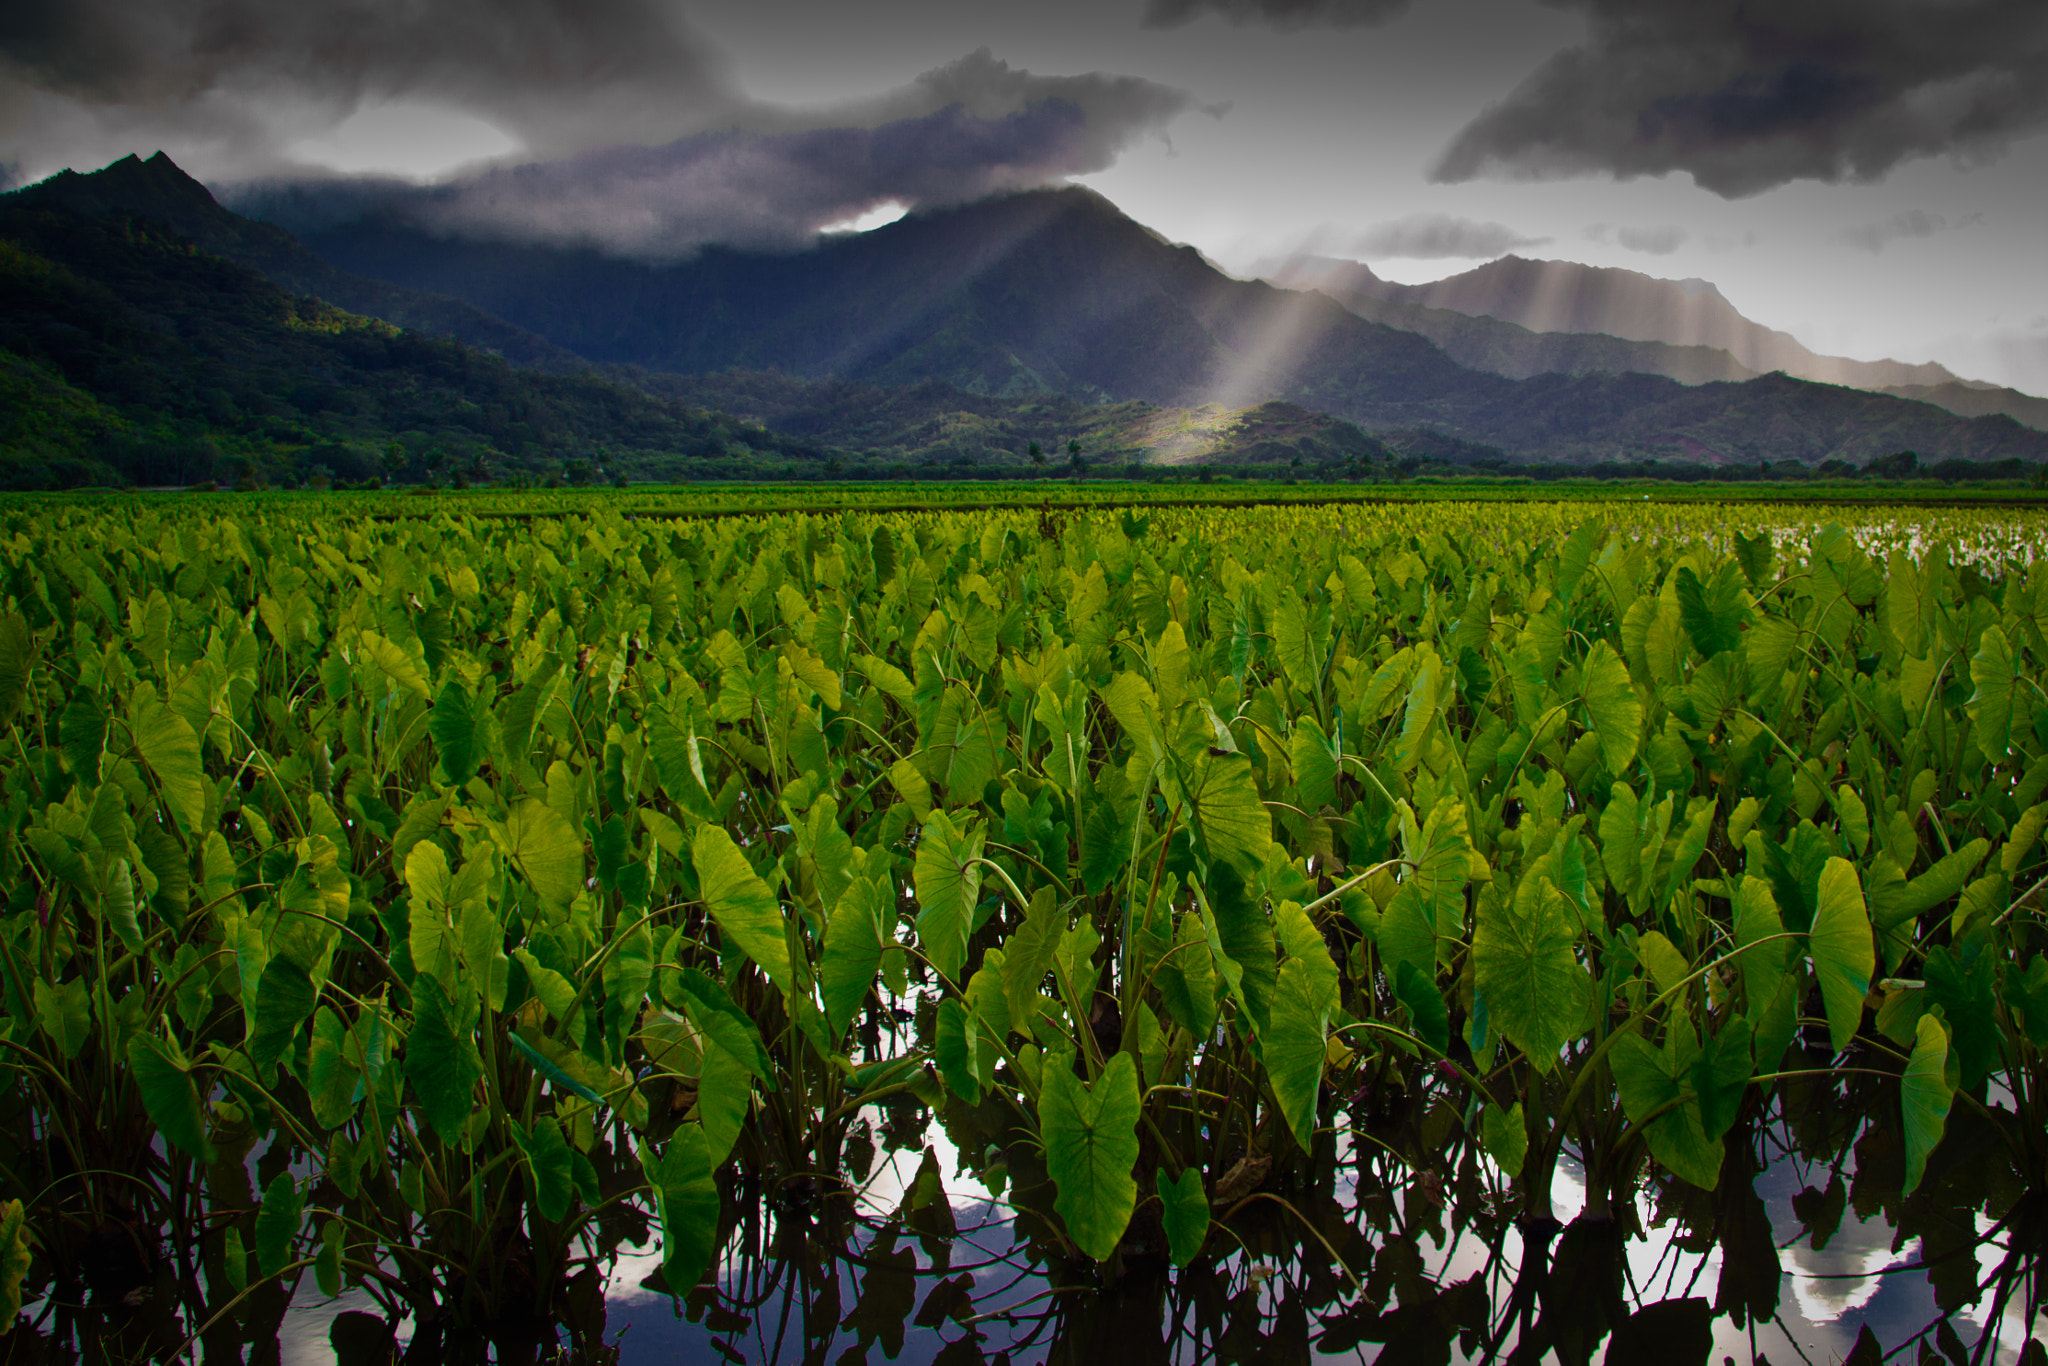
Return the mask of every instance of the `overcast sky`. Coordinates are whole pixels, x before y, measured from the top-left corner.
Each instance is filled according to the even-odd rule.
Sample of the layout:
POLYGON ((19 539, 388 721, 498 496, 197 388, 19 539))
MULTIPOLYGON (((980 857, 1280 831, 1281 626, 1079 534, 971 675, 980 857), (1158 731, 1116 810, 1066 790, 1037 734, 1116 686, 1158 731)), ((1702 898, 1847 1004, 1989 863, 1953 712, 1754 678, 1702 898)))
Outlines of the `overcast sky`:
POLYGON ((218 187, 262 177, 373 176, 439 183, 420 203, 445 231, 581 242, 655 259, 713 240, 793 247, 824 227, 1024 185, 1073 180, 1094 186, 1143 223, 1234 268, 1299 249, 1363 260, 1395 280, 1436 279, 1506 251, 1712 280, 1740 310, 1827 353, 1943 362, 1961 374, 2048 392, 2048 4, 2038 0, 1046 0, 1029 5, 971 0, 362 0, 277 6, 241 0, 69 0, 0 7, 0 173, 16 183, 158 149, 218 187))

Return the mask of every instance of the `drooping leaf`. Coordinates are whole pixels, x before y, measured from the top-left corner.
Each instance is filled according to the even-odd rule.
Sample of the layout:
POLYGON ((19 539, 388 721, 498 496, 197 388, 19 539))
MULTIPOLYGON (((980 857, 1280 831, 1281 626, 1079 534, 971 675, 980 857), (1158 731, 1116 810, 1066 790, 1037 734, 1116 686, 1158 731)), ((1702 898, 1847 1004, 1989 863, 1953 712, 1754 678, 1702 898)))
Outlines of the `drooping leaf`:
POLYGON ((464 784, 475 775, 484 753, 485 736, 467 690, 459 681, 451 678, 436 696, 428 721, 428 732, 435 744, 439 757, 443 781, 456 785, 464 784))
POLYGON ((1922 1015, 1917 1025, 1915 1043, 1900 1084, 1905 1146, 1905 1176, 1902 1193, 1910 1196, 1924 1178, 1927 1159, 1944 1135, 1946 1118, 1954 1096, 1948 1073, 1949 1038, 1940 1021, 1932 1015, 1922 1015))
POLYGON ((131 1074, 152 1123, 166 1140, 196 1160, 208 1163, 215 1153, 207 1138, 205 1117, 197 1090, 187 1070, 173 1057, 167 1047, 153 1035, 138 1033, 130 1038, 126 1052, 131 1074))
POLYGON ((692 846, 692 856, 703 898, 722 934, 748 956, 779 989, 788 994, 795 988, 782 908, 771 888, 756 873, 722 826, 707 824, 699 827, 692 846))
POLYGON ((268 1068, 293 1048, 300 1025, 313 1014, 317 996, 307 970, 292 958, 280 954, 271 958, 263 970, 258 987, 247 1047, 252 1061, 260 1068, 268 1068))
POLYGON ((1735 650, 1740 644, 1741 629, 1751 614, 1745 602, 1736 564, 1724 562, 1708 583, 1703 584, 1690 567, 1680 566, 1676 572, 1676 589, 1683 626, 1701 656, 1709 660, 1721 652, 1735 650))
POLYGON ((1588 721, 1599 747, 1603 765, 1610 774, 1619 775, 1625 773, 1640 744, 1643 710, 1625 664, 1606 641, 1596 641, 1584 661, 1582 693, 1588 721))
POLYGON ((894 912, 894 897, 886 873, 878 877, 857 877, 840 896, 828 925, 818 973, 827 1025, 835 1039, 843 1035, 860 1004, 874 983, 894 912))
POLYGON ((0 620, 0 727, 10 723, 26 701, 35 652, 32 637, 26 622, 19 612, 12 612, 0 620))
POLYGON ((1233 867, 1225 863, 1213 869, 1206 891, 1220 949, 1238 975, 1235 985, 1255 1031, 1263 1031, 1269 1023, 1277 974, 1277 956, 1274 934, 1262 907, 1233 867))
POLYGON ((936 969, 949 980, 957 979, 966 957, 967 942, 980 892, 982 872, 979 862, 985 837, 978 820, 964 819, 957 828, 946 812, 935 812, 921 829, 914 869, 914 889, 921 909, 915 921, 919 944, 936 969))
POLYGON ((575 1191, 571 1175, 570 1147, 557 1120, 551 1115, 535 1119, 530 1133, 515 1121, 510 1126, 514 1140, 525 1159, 533 1180, 535 1206, 544 1218, 557 1223, 564 1219, 575 1191))
POLYGON ((1087 1256, 1102 1262, 1113 1253, 1135 1211, 1139 1100, 1136 1070, 1128 1053, 1114 1054, 1092 1087, 1075 1075, 1072 1053, 1051 1055, 1046 1060, 1040 1102, 1040 1134, 1048 1168, 1057 1189, 1055 1207, 1075 1245, 1087 1256))
POLYGON ((13 1326, 20 1312, 23 1287, 32 1259, 24 1204, 19 1198, 0 1203, 0 1321, 13 1326))
POLYGON ((1156 968, 1155 979, 1169 1016, 1198 1039, 1207 1038, 1214 1027, 1216 1015, 1216 986, 1215 965, 1199 915, 1185 914, 1180 919, 1171 947, 1156 968))
POLYGON ((776 1090, 774 1069, 755 1022, 744 1012, 719 983, 696 968, 686 968, 678 975, 689 1017, 694 1024, 746 1067, 769 1090, 776 1090))
POLYGON ((474 1087, 485 1073, 471 1030, 471 1022, 463 1019, 439 981, 424 974, 414 981, 414 1018, 406 1040, 405 1075, 419 1099, 421 1113, 444 1142, 454 1142, 460 1136, 472 1112, 474 1087))
POLYGON ((115 859, 108 868, 103 908, 108 922, 124 947, 134 954, 141 955, 145 946, 138 921, 133 873, 127 859, 115 859))
POLYGON ((267 1275, 278 1275, 293 1259, 293 1247, 300 1231, 303 1207, 303 1195, 291 1173, 279 1172, 264 1189, 255 1222, 255 1251, 259 1267, 267 1275))
POLYGON ((1447 1007, 1433 979, 1412 962, 1404 960, 1397 965, 1394 977, 1394 990, 1396 998, 1408 1013, 1413 1032, 1434 1055, 1446 1055, 1449 1045, 1449 1020, 1447 1007))
POLYGON ((204 818, 206 799, 198 736, 182 715, 148 696, 138 704, 131 726, 137 750, 163 790, 166 805, 188 835, 199 833, 204 818))
POLYGON ((1170 1258, 1176 1267, 1185 1269, 1199 1256, 1206 1239, 1210 1221, 1210 1206, 1198 1166, 1189 1165, 1178 1178, 1169 1179, 1163 1166, 1155 1172, 1155 1181, 1162 1205, 1162 1220, 1167 1234, 1170 1258))
POLYGON ((1482 1121, 1483 1143, 1488 1154, 1506 1176, 1518 1177, 1526 1159, 1528 1139, 1523 1103, 1518 1099, 1511 1108, 1504 1110, 1496 1104, 1486 1104, 1482 1121))
MULTIPOLYGON (((1666 1169, 1703 1190, 1712 1190, 1718 1184, 1723 1148, 1705 1134, 1697 1100, 1681 1099, 1684 1094, 1670 1064, 1677 1062, 1681 1070, 1691 1067, 1692 1057, 1669 1058, 1634 1033, 1617 1038, 1608 1056, 1625 1112, 1632 1122, 1642 1126, 1651 1152, 1666 1169)), ((1690 1025, 1675 1026, 1690 1036, 1690 1025)))
POLYGON ((1298 958, 1290 958, 1279 966, 1269 1025, 1262 1031, 1261 1041, 1267 1075, 1283 1118, 1304 1153, 1312 1150, 1326 1050, 1327 1005, 1321 1002, 1307 966, 1298 958))
POLYGON ((1856 870, 1846 859, 1830 858, 1820 878, 1819 904, 1810 937, 1810 951, 1829 1021, 1831 1046, 1837 1054, 1845 1049, 1860 1027, 1864 1004, 1876 961, 1871 925, 1856 870))
POLYGON ((658 1158, 643 1145, 640 1158, 655 1192, 657 1213, 661 1227, 664 1279, 678 1296, 696 1285, 711 1268, 717 1252, 720 1205, 714 1167, 701 1126, 686 1124, 679 1126, 658 1158))

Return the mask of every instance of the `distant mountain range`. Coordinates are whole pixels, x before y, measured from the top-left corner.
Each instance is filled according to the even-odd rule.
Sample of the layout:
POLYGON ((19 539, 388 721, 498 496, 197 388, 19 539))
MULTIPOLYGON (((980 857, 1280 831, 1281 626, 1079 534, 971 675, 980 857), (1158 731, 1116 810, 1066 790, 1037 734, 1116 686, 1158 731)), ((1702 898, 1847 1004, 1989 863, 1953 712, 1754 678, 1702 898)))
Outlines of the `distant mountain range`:
MULTIPOLYGON (((874 231, 827 238, 809 251, 774 255, 713 248, 678 264, 645 264, 579 251, 437 237, 389 209, 349 222, 295 221, 289 196, 242 203, 279 221, 259 224, 232 213, 161 155, 20 190, 0 203, 85 215, 111 210, 156 219, 284 286, 551 370, 597 365, 609 379, 696 404, 720 371, 775 372, 798 388, 743 413, 807 439, 856 450, 940 451, 920 434, 942 430, 947 391, 1009 400, 986 449, 1011 457, 1048 398, 1085 405, 1145 404, 1166 414, 1077 421, 1113 447, 1151 458, 1217 459, 1222 452, 1308 450, 1318 459, 1362 457, 1383 437, 1402 449, 1472 450, 1491 446, 1519 460, 1861 463, 1910 448, 1926 462, 2048 459, 2048 437, 1999 414, 1964 418, 1927 402, 1770 374, 1747 379, 1715 372, 1714 347, 1519 331, 1587 369, 1498 373, 1441 347, 1422 330, 1466 315, 1399 298, 1413 330, 1363 318, 1327 295, 1227 277, 1191 248, 1168 243, 1087 189, 1040 190, 910 216, 874 231), (891 435, 827 393, 832 382, 894 392, 926 385, 917 402, 875 402, 905 422, 891 435), (1661 359, 1700 383, 1620 367, 1641 348, 1662 345, 1661 359)), ((1522 345, 1505 321, 1467 320, 1504 352, 1522 345)), ((763 391, 763 382, 726 379, 725 389, 763 391)))
POLYGON ((1628 270, 1508 256, 1462 273, 1416 286, 1386 281, 1360 262, 1308 255, 1263 263, 1254 272, 1284 287, 1321 290, 1361 317, 1426 335, 1462 364, 1519 378, 1541 373, 1640 372, 1666 375, 1689 384, 1746 380, 1770 372, 1930 402, 1966 417, 2004 413, 2031 427, 2048 430, 2048 400, 1998 386, 1960 379, 1943 366, 1819 356, 1789 335, 1746 319, 1709 281, 1660 279, 1628 270))

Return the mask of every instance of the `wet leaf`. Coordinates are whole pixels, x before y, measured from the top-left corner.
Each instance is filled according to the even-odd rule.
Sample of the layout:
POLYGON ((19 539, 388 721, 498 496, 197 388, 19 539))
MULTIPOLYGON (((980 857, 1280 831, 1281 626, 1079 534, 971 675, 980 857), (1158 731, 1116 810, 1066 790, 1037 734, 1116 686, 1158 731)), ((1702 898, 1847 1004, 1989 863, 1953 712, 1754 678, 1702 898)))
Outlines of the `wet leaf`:
POLYGON ((1185 1269, 1198 1257, 1206 1240, 1210 1219, 1210 1203, 1203 1187, 1199 1168, 1190 1164, 1178 1178, 1169 1179, 1163 1166, 1156 1171, 1155 1180, 1162 1206, 1162 1219, 1168 1239, 1170 1258, 1175 1266, 1185 1269))
POLYGON ((1486 1000, 1492 1024, 1518 1046, 1540 1072, 1549 1073, 1562 1049, 1581 1032, 1592 988, 1591 978, 1576 957, 1577 919, 1565 897, 1545 878, 1525 880, 1510 903, 1490 898, 1482 900, 1474 951, 1476 992, 1486 1000))
POLYGON ((1871 926, 1856 871, 1847 860, 1830 858, 1820 878, 1819 904, 1810 937, 1810 950, 1829 1022, 1831 1046, 1837 1054, 1846 1049, 1860 1027, 1864 1005, 1876 961, 1871 926))
POLYGON ((206 1119, 197 1090, 187 1069, 159 1039, 146 1033, 131 1036, 127 1049, 127 1060, 150 1120, 167 1141, 199 1162, 213 1161, 214 1150, 207 1138, 206 1119))

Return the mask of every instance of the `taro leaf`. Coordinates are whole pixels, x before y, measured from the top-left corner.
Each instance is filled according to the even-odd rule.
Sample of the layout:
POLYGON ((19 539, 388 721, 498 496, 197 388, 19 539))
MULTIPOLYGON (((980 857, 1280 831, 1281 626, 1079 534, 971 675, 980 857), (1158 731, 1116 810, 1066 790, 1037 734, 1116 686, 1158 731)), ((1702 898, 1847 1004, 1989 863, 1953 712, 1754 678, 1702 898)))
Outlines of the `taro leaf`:
POLYGON ((1139 1104, 1136 1070, 1130 1054, 1121 1052, 1112 1056, 1092 1088, 1075 1076, 1073 1054, 1063 1053, 1046 1058, 1040 1102, 1040 1134, 1047 1167, 1057 1189, 1055 1207, 1075 1245, 1087 1256, 1103 1262, 1114 1252, 1135 1208, 1139 1104))
POLYGON ((1751 1049, 1752 1029, 1746 1018, 1738 1015, 1730 1021, 1691 1065, 1690 1080, 1698 1101, 1702 1129, 1708 1139, 1717 1143, 1733 1125, 1739 1113, 1743 1096, 1753 1072, 1751 1049))
POLYGON ((1292 764, 1300 807, 1311 812, 1335 805, 1337 800, 1336 785, 1339 769, 1339 761, 1328 737, 1312 718, 1302 717, 1295 725, 1290 744, 1292 764))
POLYGON ((1155 1179, 1162 1206, 1162 1219, 1168 1239, 1170 1257, 1175 1267, 1185 1269, 1198 1257, 1205 1242, 1210 1222, 1210 1207, 1198 1167, 1189 1165, 1177 1179, 1169 1179, 1163 1166, 1156 1170, 1155 1179))
POLYGON ((506 852, 528 883, 545 899, 561 906, 573 900, 585 887, 584 841, 570 821, 542 800, 528 798, 509 814, 504 825, 506 852))
POLYGON ((524 1056, 540 1075, 557 1088, 595 1104, 604 1103, 601 1095, 572 1077, 557 1064, 514 1032, 507 1036, 514 1049, 524 1056))
POLYGON ((99 782, 101 764, 109 729, 108 717, 97 696, 90 692, 81 690, 73 693, 60 715, 59 726, 60 748, 71 771, 87 784, 99 782))
POLYGON ((544 1116, 535 1120, 530 1133, 514 1120, 510 1126, 514 1140, 525 1158, 533 1179, 535 1208, 549 1221, 559 1223, 566 1216, 574 1190, 571 1174, 570 1147, 554 1116, 544 1116))
POLYGON ((1242 975, 1236 984, 1255 1031, 1264 1032, 1270 1017, 1277 973, 1275 937, 1264 911, 1234 867, 1227 864, 1215 866, 1205 891, 1221 950, 1242 975))
POLYGON ((1753 587, 1763 586, 1771 573, 1774 555, 1773 539, 1769 531, 1761 531, 1753 538, 1736 531, 1733 536, 1736 559, 1744 575, 1753 587))
POLYGON ((1547 878, 1526 878, 1510 903, 1491 898, 1483 900, 1474 944, 1475 992, 1486 1001, 1493 1025, 1518 1046, 1540 1073, 1549 1073, 1563 1047, 1579 1035, 1589 1007, 1592 980, 1575 955, 1579 921, 1567 900, 1547 878))
POLYGON ((1396 998, 1407 1011, 1415 1034, 1434 1055, 1444 1055, 1448 1052, 1449 1038, 1448 1010, 1442 996, 1431 977, 1405 959, 1398 964, 1395 975, 1394 988, 1396 998))
POLYGON ((672 1293, 680 1296, 696 1285, 711 1268, 718 1249, 720 1202, 711 1159, 701 1125, 685 1124, 676 1129, 665 1152, 656 1160, 645 1145, 641 1150, 641 1161, 655 1192, 663 1242, 663 1275, 672 1293))
POLYGON ((31 1260, 27 1222, 23 1202, 18 1199, 0 1203, 0 1322, 13 1326, 20 1311, 23 1287, 31 1260))
POLYGON ((322 1224, 320 1249, 316 1257, 314 1267, 316 1287, 320 1294, 330 1299, 339 1296, 343 1288, 343 1258, 346 1242, 346 1225, 339 1219, 330 1218, 322 1224))
POLYGON ((460 1136, 472 1112, 474 1088, 485 1072, 472 1035, 472 1021, 462 1019, 439 981, 423 973, 414 982, 414 1018, 406 1040, 405 1075, 419 1097, 421 1113, 444 1142, 452 1143, 460 1136))
POLYGON ((2027 1039, 2038 1048, 2048 1048, 2048 954, 2034 956, 2023 975, 2015 964, 2007 971, 2004 981, 2004 996, 2009 1010, 2016 1012, 2027 1039))
POLYGON ((255 1222, 255 1251, 260 1269, 267 1276, 277 1276, 292 1260, 293 1245, 300 1231, 303 1206, 303 1195, 290 1172, 279 1172, 264 1189, 255 1222))
POLYGON ((115 859, 108 869, 103 907, 108 922, 125 948, 139 957, 144 951, 144 942, 138 923, 134 879, 127 859, 115 859))
POLYGON ((723 986, 696 968, 686 968, 679 974, 687 1013, 699 1030, 740 1061, 770 1091, 776 1090, 773 1068, 756 1024, 732 999, 723 986))
POLYGON ((965 961, 968 938, 979 897, 982 873, 979 863, 984 839, 978 820, 963 818, 958 828, 945 812, 934 812, 919 836, 914 872, 914 888, 921 908, 916 920, 916 931, 924 953, 941 975, 950 981, 957 978, 965 961))
POLYGON ((1902 1193, 1909 1196, 1923 1180, 1928 1157, 1941 1140, 1954 1094, 1948 1074, 1949 1040, 1941 1022, 1932 1014, 1922 1015, 1916 1027, 1916 1041, 1900 1085, 1905 1144, 1905 1177, 1902 1193))
POLYGON ((1648 971, 1660 995, 1671 991, 1690 975, 1691 969, 1685 957, 1667 937, 1658 931, 1650 931, 1639 938, 1635 946, 1636 956, 1648 971))
POLYGON ((1036 1003, 1046 974, 1050 971, 1066 924, 1058 912, 1053 891, 1048 885, 1035 892, 1022 924, 1004 941, 1002 971, 1005 998, 1014 1029, 1028 1037, 1035 1036, 1036 1003))
POLYGON ((485 738, 478 714, 467 691, 460 682, 453 679, 444 684, 436 698, 427 722, 427 729, 435 744, 445 783, 463 785, 475 775, 485 750, 485 738))
POLYGON ((1519 1176, 1525 1161, 1529 1144, 1523 1103, 1518 1099, 1511 1109, 1504 1110, 1496 1104, 1487 1103, 1482 1120, 1482 1140, 1487 1153, 1510 1179, 1519 1176))
POLYGON ((778 900, 722 826, 706 824, 699 827, 691 850, 703 899, 726 940, 739 948, 787 995, 795 989, 783 914, 778 900))
POLYGON ((1682 624, 1703 659, 1710 659, 1722 652, 1736 649, 1740 645, 1741 629, 1751 613, 1742 600, 1743 595, 1735 564, 1724 562, 1708 584, 1703 584, 1690 567, 1680 566, 1676 574, 1676 590, 1682 624))
POLYGON ((206 799, 198 737, 184 717, 151 697, 145 697, 137 708, 131 726, 137 750, 163 790, 165 803, 188 835, 199 830, 205 817, 206 799))
POLYGON ((1327 1013, 1337 1005, 1340 997, 1340 974, 1321 931, 1297 901, 1281 900, 1276 909, 1273 924, 1278 942, 1289 958, 1301 960, 1307 970, 1313 999, 1319 1011, 1327 1013))
POLYGON ((1875 963, 1874 939, 1855 867, 1845 859, 1830 859, 1821 875, 1817 911, 1810 936, 1810 952, 1822 992, 1830 1030, 1831 1048, 1838 1054, 1846 1049, 1860 1027, 1864 1005, 1875 963))
POLYGON ((895 901, 886 873, 879 877, 858 877, 842 892, 831 914, 818 971, 827 1025, 835 1040, 844 1034, 860 1004, 874 983, 895 901))
POLYGON ((1396 740, 1393 758, 1396 771, 1406 773, 1418 764, 1439 712, 1439 690, 1442 673, 1442 661, 1433 651, 1421 651, 1419 662, 1406 699, 1402 728, 1396 740))
POLYGON ((9 723, 26 702, 35 653, 34 643, 25 619, 16 611, 0 620, 0 726, 9 723))
POLYGON ((1220 753, 1204 749, 1183 779, 1190 823, 1202 851, 1212 868, 1225 863, 1234 864, 1248 876, 1263 866, 1272 843, 1272 822, 1259 796, 1249 758, 1241 753, 1220 753))
POLYGON ((1305 961, 1290 957, 1279 969, 1269 1023, 1260 1040, 1270 1084, 1282 1115, 1303 1151, 1311 1152, 1316 1125, 1318 1100, 1326 1056, 1327 1005, 1323 1003, 1305 961))
POLYGON ((1976 690, 1966 703, 1978 745, 1988 759, 1995 763, 2005 757, 2010 740, 2015 682, 2023 676, 2020 662, 2001 628, 1995 625, 1984 629, 1978 652, 1970 660, 1970 674, 1976 690))
POLYGON ((1625 773, 1638 748, 1643 716, 1642 704, 1635 691, 1625 663, 1606 641, 1595 642, 1584 661, 1582 693, 1589 725, 1595 737, 1607 772, 1613 776, 1625 773))
MULTIPOLYGON (((1616 1038, 1608 1057, 1624 1109, 1632 1122, 1642 1126, 1651 1154, 1670 1172, 1704 1190, 1713 1190, 1718 1182, 1723 1146, 1705 1134, 1698 1102, 1684 1097, 1680 1086, 1668 1070, 1666 1056, 1633 1032, 1616 1038)), ((1690 1025, 1675 1026, 1690 1038, 1690 1025)))
POLYGON ((1963 1089, 1974 1090, 2000 1062, 2002 1035, 1995 1015, 1994 1002, 1998 964, 1995 953, 1986 950, 1981 938, 1972 937, 1959 944, 1933 948, 1927 955, 1924 971, 1929 1006, 1940 1005, 1952 1035, 1953 1052, 1960 1063, 1963 1089))
POLYGON ((947 1088, 970 1105, 980 1104, 981 1087, 972 1062, 968 1012, 965 1003, 958 996, 948 996, 937 1007, 934 1059, 947 1088))
POLYGON ((365 631, 360 638, 361 656, 382 671, 389 683, 406 690, 425 700, 431 700, 432 694, 429 680, 417 661, 398 643, 379 633, 365 631))
POLYGON ((334 1129, 346 1123, 353 1113, 358 1075, 346 1052, 347 1026, 331 1007, 321 1006, 314 1015, 306 1078, 306 1088, 311 1100, 314 1120, 322 1129, 334 1129))
POLYGON ((128 1064, 150 1119, 165 1139, 198 1161, 211 1161, 215 1153, 206 1137, 206 1126, 200 1098, 189 1074, 164 1044, 152 1035, 138 1033, 130 1038, 127 1049, 128 1064))
POLYGON ((1214 1026, 1216 1015, 1216 985, 1215 964, 1200 917, 1193 914, 1182 915, 1171 947, 1156 969, 1155 978, 1169 1016, 1198 1039, 1207 1038, 1214 1026))
POLYGON ((263 970, 256 994, 256 1003, 247 1046, 250 1058, 259 1069, 267 1069, 292 1049, 299 1026, 313 1013, 317 995, 306 969, 290 958, 280 954, 271 958, 263 970))

